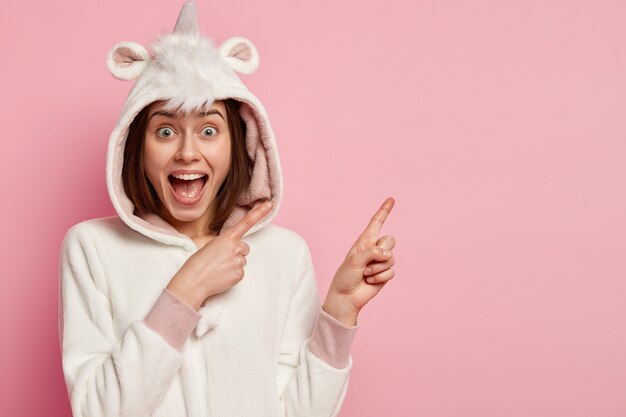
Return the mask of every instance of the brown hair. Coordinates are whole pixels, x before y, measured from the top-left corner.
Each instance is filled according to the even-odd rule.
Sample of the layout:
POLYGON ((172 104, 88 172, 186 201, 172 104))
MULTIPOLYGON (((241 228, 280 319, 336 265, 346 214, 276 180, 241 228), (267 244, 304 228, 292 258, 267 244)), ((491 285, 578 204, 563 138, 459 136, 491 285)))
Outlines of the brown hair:
MULTIPOLYGON (((231 152, 230 169, 211 205, 214 209, 213 215, 209 227, 210 232, 219 232, 223 225, 234 209, 238 198, 248 187, 250 182, 249 161, 245 149, 246 126, 239 113, 241 102, 234 99, 223 100, 225 106, 231 142, 231 152)), ((143 157, 145 132, 147 127, 149 109, 157 102, 153 102, 140 111, 129 126, 127 139, 124 151, 124 161, 122 171, 122 179, 124 190, 139 213, 158 213, 160 200, 145 172, 143 157)))

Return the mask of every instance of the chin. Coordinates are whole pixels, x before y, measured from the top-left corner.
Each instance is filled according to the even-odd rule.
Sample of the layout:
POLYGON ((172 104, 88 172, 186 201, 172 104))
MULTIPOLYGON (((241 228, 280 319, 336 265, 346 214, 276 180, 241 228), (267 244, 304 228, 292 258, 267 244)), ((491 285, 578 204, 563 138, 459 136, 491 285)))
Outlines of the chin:
POLYGON ((183 222, 191 222, 196 220, 200 218, 204 213, 197 210, 188 211, 178 210, 170 210, 170 215, 177 220, 183 222))

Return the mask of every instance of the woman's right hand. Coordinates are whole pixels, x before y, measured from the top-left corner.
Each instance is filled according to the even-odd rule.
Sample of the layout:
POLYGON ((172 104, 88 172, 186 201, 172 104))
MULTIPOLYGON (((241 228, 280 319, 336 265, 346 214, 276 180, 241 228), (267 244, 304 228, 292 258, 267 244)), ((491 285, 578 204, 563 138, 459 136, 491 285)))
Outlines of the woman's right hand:
POLYGON ((188 305, 198 311, 206 298, 224 291, 239 283, 244 277, 245 256, 249 254, 250 248, 245 242, 241 241, 244 234, 271 210, 271 202, 266 202, 247 213, 238 223, 214 238, 193 254, 187 260, 168 284, 167 289, 188 305))

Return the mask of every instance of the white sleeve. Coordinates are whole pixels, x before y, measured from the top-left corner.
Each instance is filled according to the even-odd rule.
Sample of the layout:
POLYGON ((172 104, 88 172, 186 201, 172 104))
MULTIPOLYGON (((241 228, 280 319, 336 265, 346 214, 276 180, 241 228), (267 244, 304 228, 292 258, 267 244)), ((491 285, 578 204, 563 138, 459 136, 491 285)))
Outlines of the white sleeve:
MULTIPOLYGON (((59 338, 62 355, 62 366, 73 417, 103 417, 148 416, 157 407, 182 364, 183 357, 178 344, 147 325, 148 321, 140 320, 133 321, 119 340, 115 335, 110 301, 105 292, 106 284, 92 230, 84 224, 79 223, 68 230, 62 242, 59 266, 60 283, 59 294, 59 338)), ((189 308, 186 312, 174 303, 168 303, 168 294, 164 291, 146 317, 150 317, 163 329, 169 328, 169 336, 178 333, 179 339, 191 333, 195 310, 189 308), (182 328, 179 320, 181 312, 188 317, 186 327, 182 328)))
POLYGON ((352 358, 348 355, 346 367, 336 368, 312 353, 309 347, 321 310, 314 269, 309 247, 305 241, 298 265, 298 275, 290 305, 287 322, 280 347, 277 380, 283 417, 333 417, 338 414, 347 391, 349 376, 352 365, 352 358))

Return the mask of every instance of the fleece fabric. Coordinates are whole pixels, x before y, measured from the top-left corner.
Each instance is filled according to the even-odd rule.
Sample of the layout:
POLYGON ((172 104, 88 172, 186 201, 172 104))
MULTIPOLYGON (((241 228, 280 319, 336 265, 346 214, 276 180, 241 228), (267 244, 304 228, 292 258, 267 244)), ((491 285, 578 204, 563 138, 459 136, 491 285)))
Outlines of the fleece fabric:
POLYGON ((161 35, 150 51, 135 42, 119 42, 109 52, 106 63, 114 77, 127 80, 137 78, 109 140, 106 171, 107 189, 117 215, 82 221, 68 229, 61 244, 59 271, 59 336, 64 376, 74 417, 133 416, 246 417, 330 417, 337 416, 347 391, 352 359, 349 353, 358 325, 346 327, 321 308, 311 253, 305 240, 298 233, 272 223, 283 196, 282 174, 275 138, 262 103, 241 82, 235 72, 250 74, 258 67, 258 52, 252 43, 243 37, 230 38, 218 47, 198 33, 196 5, 192 0, 183 5, 173 33, 161 35), (241 102, 240 114, 246 125, 246 150, 251 167, 251 183, 221 230, 234 226, 249 210, 270 199, 274 208, 241 238, 250 248, 242 282, 207 299, 197 312, 165 288, 189 257, 199 249, 194 242, 154 213, 139 214, 126 194, 121 179, 128 128, 139 111, 156 100, 168 100, 174 106, 189 108, 227 98, 235 98, 241 102))

